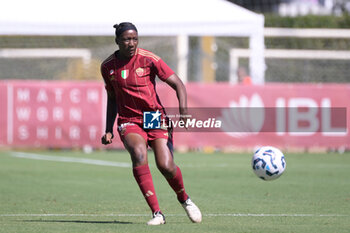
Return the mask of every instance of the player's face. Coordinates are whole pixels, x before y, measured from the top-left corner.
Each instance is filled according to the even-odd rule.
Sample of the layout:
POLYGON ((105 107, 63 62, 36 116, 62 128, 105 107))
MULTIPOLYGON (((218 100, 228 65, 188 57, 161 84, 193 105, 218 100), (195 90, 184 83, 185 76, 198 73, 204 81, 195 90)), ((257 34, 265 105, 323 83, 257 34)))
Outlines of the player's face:
POLYGON ((135 55, 138 44, 138 35, 136 31, 134 30, 128 30, 124 32, 117 38, 117 43, 119 47, 120 56, 123 58, 127 59, 132 57, 135 55))

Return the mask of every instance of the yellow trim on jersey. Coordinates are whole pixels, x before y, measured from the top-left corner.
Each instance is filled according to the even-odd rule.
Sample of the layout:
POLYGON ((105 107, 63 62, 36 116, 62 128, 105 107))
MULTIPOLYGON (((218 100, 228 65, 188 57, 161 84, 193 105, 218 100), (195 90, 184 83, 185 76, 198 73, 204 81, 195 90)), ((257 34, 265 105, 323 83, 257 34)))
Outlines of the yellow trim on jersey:
POLYGON ((138 55, 139 53, 140 55, 152 58, 157 62, 161 59, 161 58, 153 53, 143 49, 140 49, 139 47, 138 51, 138 55))

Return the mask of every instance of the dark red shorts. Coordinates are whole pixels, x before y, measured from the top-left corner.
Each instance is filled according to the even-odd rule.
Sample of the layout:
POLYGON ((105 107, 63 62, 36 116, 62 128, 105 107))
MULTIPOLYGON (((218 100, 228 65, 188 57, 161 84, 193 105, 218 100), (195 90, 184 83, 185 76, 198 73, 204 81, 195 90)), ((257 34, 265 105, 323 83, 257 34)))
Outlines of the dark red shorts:
POLYGON ((173 144, 173 138, 172 131, 171 129, 165 130, 167 129, 143 129, 142 125, 136 123, 132 123, 130 122, 128 123, 124 123, 118 126, 118 132, 121 140, 124 142, 124 137, 130 133, 135 133, 141 135, 145 140, 148 144, 152 141, 156 139, 163 138, 168 140, 168 146, 171 150, 172 152, 173 144))

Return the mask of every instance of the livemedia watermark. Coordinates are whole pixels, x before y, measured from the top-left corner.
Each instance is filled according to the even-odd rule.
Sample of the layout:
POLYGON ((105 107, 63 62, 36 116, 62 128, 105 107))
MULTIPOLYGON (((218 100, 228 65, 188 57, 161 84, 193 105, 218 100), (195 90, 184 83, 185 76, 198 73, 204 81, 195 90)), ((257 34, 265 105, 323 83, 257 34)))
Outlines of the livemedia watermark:
POLYGON ((304 134, 322 133, 329 134, 347 134, 347 111, 345 107, 270 107, 237 107, 233 108, 188 108, 188 114, 184 115, 179 114, 178 108, 168 108, 164 111, 160 110, 144 112, 143 119, 143 129, 166 129, 171 128, 176 132, 222 132, 245 133, 274 132, 281 134, 285 133, 304 134))

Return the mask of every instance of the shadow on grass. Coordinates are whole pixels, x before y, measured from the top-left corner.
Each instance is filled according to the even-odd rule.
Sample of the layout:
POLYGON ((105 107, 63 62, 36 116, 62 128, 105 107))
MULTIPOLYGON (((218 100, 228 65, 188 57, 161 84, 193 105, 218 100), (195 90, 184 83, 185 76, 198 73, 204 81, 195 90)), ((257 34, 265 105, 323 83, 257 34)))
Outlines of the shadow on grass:
POLYGON ((133 224, 132 222, 120 221, 114 220, 116 221, 96 221, 78 220, 44 220, 41 219, 37 220, 19 220, 17 221, 26 222, 39 222, 46 223, 44 222, 61 223, 79 223, 102 224, 133 224))

